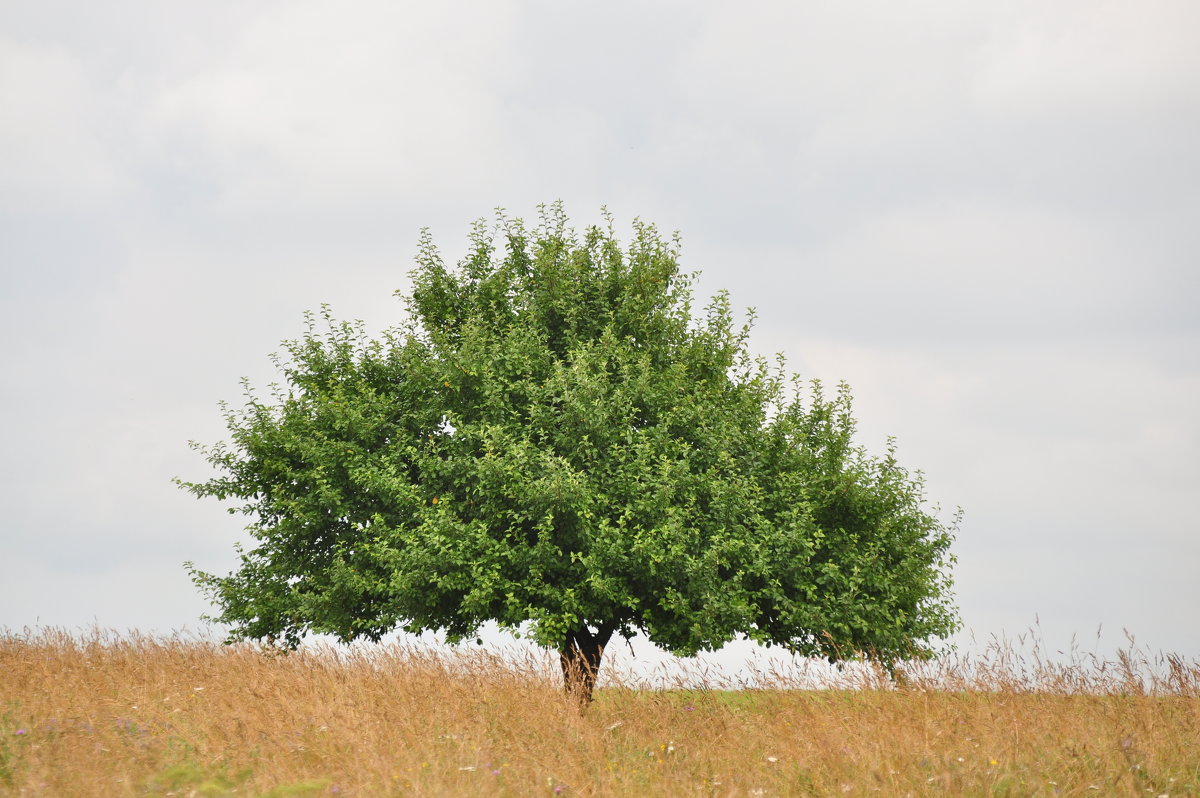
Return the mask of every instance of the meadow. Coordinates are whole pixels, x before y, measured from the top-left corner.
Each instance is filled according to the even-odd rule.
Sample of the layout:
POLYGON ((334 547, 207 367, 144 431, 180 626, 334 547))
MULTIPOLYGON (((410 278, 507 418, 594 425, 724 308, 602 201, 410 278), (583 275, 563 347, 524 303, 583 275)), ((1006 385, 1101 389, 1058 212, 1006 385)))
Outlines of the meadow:
POLYGON ((28 629, 0 636, 0 795, 91 796, 620 796, 987 795, 991 796, 1200 795, 1200 662, 1128 650, 1111 660, 1075 655, 1065 664, 997 645, 975 657, 952 657, 908 667, 897 680, 864 665, 838 672, 816 666, 759 675, 751 687, 681 679, 677 686, 623 683, 620 674, 607 674, 594 702, 582 715, 563 694, 554 660, 399 646, 306 649, 288 654, 250 645, 226 646, 205 640, 28 629))

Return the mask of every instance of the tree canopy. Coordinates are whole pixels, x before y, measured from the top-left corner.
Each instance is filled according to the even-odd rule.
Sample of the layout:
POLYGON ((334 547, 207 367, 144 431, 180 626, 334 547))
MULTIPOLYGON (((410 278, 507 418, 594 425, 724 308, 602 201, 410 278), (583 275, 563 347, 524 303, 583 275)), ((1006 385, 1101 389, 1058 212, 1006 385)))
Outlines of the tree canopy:
POLYGON ((611 218, 576 235, 558 203, 543 209, 533 230, 514 218, 474 225, 469 254, 453 269, 445 264, 427 231, 422 237, 402 324, 370 338, 361 324, 307 316, 307 331, 274 360, 283 378, 263 400, 247 385, 244 406, 224 409, 230 440, 200 449, 219 473, 208 481, 179 483, 198 496, 235 502, 229 511, 247 514, 254 543, 227 577, 191 570, 235 638, 268 639, 294 646, 308 631, 375 640, 392 630, 440 630, 457 642, 492 620, 561 652, 566 681, 589 696, 604 647, 612 636, 641 633, 681 656, 716 649, 738 636, 833 660, 862 655, 886 663, 927 654, 958 625, 949 590, 953 526, 941 522, 925 500, 922 478, 897 464, 893 446, 876 458, 855 444, 850 390, 843 384, 831 395, 749 351, 750 322, 737 324, 726 292, 695 309, 691 275, 681 271, 678 239, 664 239, 653 225, 636 221, 627 247, 618 242, 611 218))

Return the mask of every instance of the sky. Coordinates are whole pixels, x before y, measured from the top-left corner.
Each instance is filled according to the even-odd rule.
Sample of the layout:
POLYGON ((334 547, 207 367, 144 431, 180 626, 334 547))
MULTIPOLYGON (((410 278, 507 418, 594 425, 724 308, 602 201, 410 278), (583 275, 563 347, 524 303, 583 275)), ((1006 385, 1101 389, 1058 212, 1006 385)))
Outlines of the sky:
MULTIPOLYGON (((682 236, 684 269, 701 271, 700 294, 729 289, 735 307, 756 309, 755 350, 784 353, 793 372, 853 387, 861 444, 878 453, 894 435, 902 464, 925 473, 930 500, 965 514, 953 548, 963 645, 1038 629, 1048 646, 1120 647, 1127 629, 1146 648, 1200 658, 1200 523, 1195 508, 1200 478, 1200 6, 1190 0, 960 2, 561 2, 411 3, 392 0, 212 0, 0 2, 0 402, 7 423, 0 455, 0 629, 99 627, 157 633, 202 629, 206 605, 181 564, 229 572, 245 520, 177 489, 171 478, 203 479, 212 472, 187 443, 224 437, 218 401, 240 399, 242 376, 261 387, 276 377, 267 356, 303 330, 303 313, 322 304, 377 331, 398 322, 420 230, 428 227, 449 262, 463 256, 470 223, 500 207, 524 219, 558 198, 578 227, 599 222, 604 205, 627 233, 635 216, 682 236)), ((743 644, 721 661, 736 672, 750 652, 743 644)))

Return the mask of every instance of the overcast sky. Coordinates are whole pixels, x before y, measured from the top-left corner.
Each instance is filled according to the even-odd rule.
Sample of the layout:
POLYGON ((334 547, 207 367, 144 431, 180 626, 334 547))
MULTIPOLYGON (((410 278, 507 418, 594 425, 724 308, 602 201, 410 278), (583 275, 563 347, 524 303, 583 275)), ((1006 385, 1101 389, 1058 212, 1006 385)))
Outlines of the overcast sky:
POLYGON ((1120 645, 1124 626, 1149 648, 1200 656, 1200 305, 1200 5, 1191 0, 975 2, 428 2, 424 1, 0 2, 0 399, 6 422, 0 457, 0 627, 91 625, 158 632, 197 627, 206 607, 180 563, 228 572, 244 521, 173 487, 171 477, 202 479, 210 472, 186 442, 222 437, 218 400, 238 400, 243 375, 261 386, 274 378, 267 356, 302 331, 302 313, 323 303, 378 330, 397 321, 420 227, 429 227, 450 261, 460 258, 470 222, 500 206, 521 217, 560 197, 579 226, 597 221, 605 204, 625 231, 635 215, 682 234, 685 269, 702 271, 701 293, 729 288, 736 306, 757 308, 756 349, 785 352, 794 371, 854 387, 862 443, 877 451, 894 434, 902 464, 925 471, 931 498, 966 515, 956 542, 956 589, 964 622, 977 639, 1022 632, 1038 620, 1051 648, 1079 639, 1120 645))

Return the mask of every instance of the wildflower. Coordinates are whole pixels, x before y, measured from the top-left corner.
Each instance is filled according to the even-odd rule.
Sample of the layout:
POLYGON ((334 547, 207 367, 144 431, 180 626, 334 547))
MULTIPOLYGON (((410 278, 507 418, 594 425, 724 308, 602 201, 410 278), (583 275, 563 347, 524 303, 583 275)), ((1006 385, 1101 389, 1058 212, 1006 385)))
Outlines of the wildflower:
POLYGON ((501 772, 500 768, 496 768, 491 770, 491 775, 495 776, 500 774, 501 772))
POLYGON ((23 735, 27 734, 27 730, 22 728, 15 731, 15 735, 23 735))
POLYGON ((692 705, 688 705, 682 708, 686 711, 690 712, 695 710, 695 707, 692 705))
POLYGON ((991 766, 995 766, 999 764, 997 760, 993 758, 994 759, 989 759, 989 763, 991 766))

